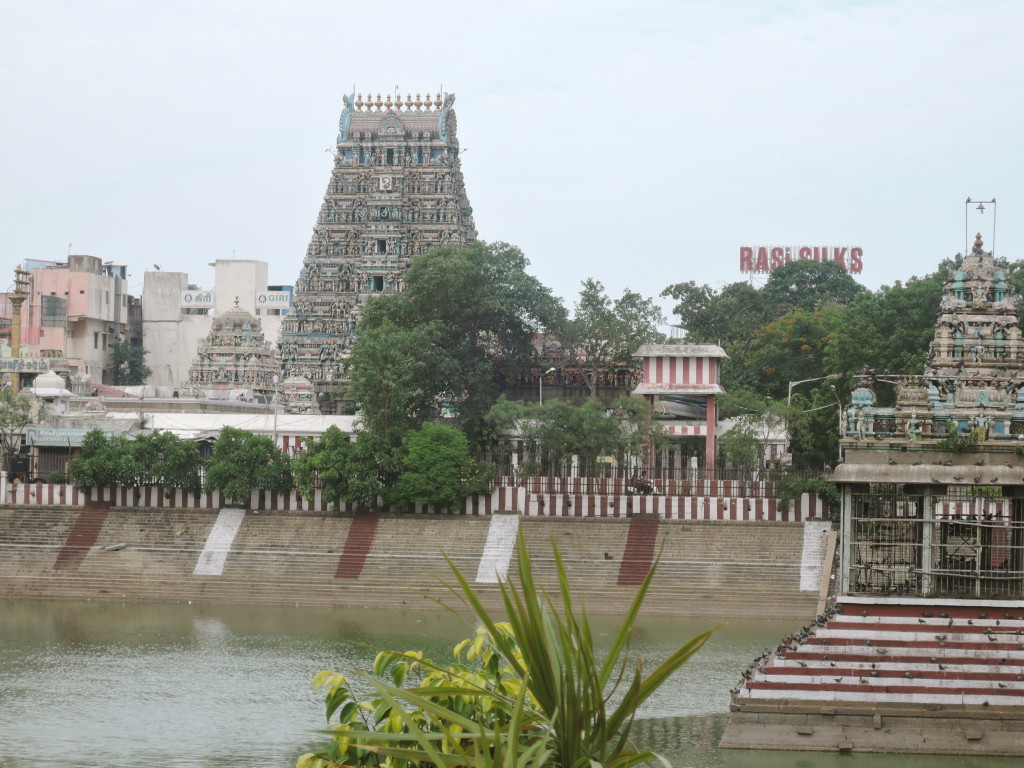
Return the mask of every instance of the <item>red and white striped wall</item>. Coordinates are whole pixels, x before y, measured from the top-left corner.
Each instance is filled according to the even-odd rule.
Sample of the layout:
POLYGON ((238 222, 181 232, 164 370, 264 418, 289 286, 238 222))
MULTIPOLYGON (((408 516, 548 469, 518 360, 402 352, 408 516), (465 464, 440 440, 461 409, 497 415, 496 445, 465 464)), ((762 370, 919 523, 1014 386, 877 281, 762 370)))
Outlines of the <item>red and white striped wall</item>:
MULTIPOLYGON (((525 487, 499 487, 489 494, 479 494, 467 498, 458 510, 434 509, 428 505, 410 504, 404 511, 422 514, 488 515, 498 511, 520 512, 528 516, 569 517, 629 517, 635 515, 655 515, 668 520, 802 522, 827 518, 827 506, 818 496, 805 494, 796 504, 759 496, 727 495, 625 495, 621 480, 602 480, 605 492, 589 493, 579 487, 578 492, 540 493, 525 487)), ((166 489, 157 486, 134 488, 116 486, 81 490, 72 485, 40 484, 20 485, 11 491, 9 504, 20 506, 84 506, 88 503, 114 507, 220 509, 234 503, 219 492, 191 494, 178 489, 166 489)), ((259 511, 306 512, 328 512, 329 506, 319 491, 308 501, 296 492, 253 491, 246 507, 259 511)), ((720 481, 721 490, 740 491, 729 481, 720 481)), ((354 512, 356 506, 342 502, 339 512, 354 512)), ((567 479, 567 484, 581 484, 580 479, 567 479)))
POLYGON ((86 492, 71 484, 21 483, 16 486, 8 486, 8 504, 19 506, 83 506, 86 498, 86 492))
POLYGON ((644 356, 643 361, 643 380, 645 384, 686 387, 718 385, 720 379, 718 358, 704 357, 656 356, 644 356))

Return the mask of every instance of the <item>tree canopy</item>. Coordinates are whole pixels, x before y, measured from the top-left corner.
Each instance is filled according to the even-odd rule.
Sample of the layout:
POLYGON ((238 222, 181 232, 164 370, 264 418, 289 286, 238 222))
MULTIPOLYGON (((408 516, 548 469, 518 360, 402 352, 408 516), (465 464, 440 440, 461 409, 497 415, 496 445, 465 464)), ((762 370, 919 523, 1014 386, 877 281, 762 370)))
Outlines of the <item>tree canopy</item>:
POLYGON ((31 423, 31 405, 28 399, 12 392, 7 386, 0 390, 0 458, 3 462, 2 469, 6 472, 10 467, 10 457, 15 454, 20 446, 25 427, 31 423))
POLYGON ((548 400, 541 404, 525 404, 500 398, 486 416, 492 440, 498 452, 510 449, 509 439, 513 434, 524 441, 526 448, 521 469, 530 473, 558 474, 567 470, 569 461, 574 457, 582 474, 599 474, 602 462, 609 461, 626 468, 638 462, 652 449, 657 449, 663 444, 664 436, 659 424, 651 418, 651 407, 643 398, 618 397, 609 409, 595 398, 589 398, 580 407, 561 400, 548 400))
POLYGON ((442 508, 456 507, 470 494, 485 490, 492 474, 471 456, 469 444, 464 434, 455 428, 425 421, 419 429, 409 431, 406 436, 402 470, 396 485, 397 500, 401 502, 427 504, 442 508))
POLYGON ((109 435, 98 429, 87 433, 83 439, 80 455, 69 463, 69 474, 73 482, 80 487, 102 486, 116 484, 131 487, 156 484, 180 488, 188 492, 198 492, 200 488, 200 474, 201 460, 197 446, 192 440, 183 440, 168 432, 155 431, 150 434, 141 434, 132 439, 118 435, 109 435))
POLYGON ((620 298, 613 300, 607 296, 602 282, 589 278, 583 281, 580 293, 575 305, 573 318, 564 323, 560 336, 569 352, 572 360, 581 360, 590 374, 585 378, 591 397, 595 396, 600 372, 614 363, 635 364, 633 356, 639 346, 664 340, 659 326, 667 322, 660 308, 652 300, 626 289, 620 298))
MULTIPOLYGON (((947 271, 957 265, 956 259, 941 261, 936 273, 868 291, 834 263, 793 262, 774 271, 761 289, 740 281, 717 290, 691 281, 670 285, 662 294, 678 301, 674 310, 691 343, 719 343, 730 357, 723 365, 722 383, 730 395, 721 402, 721 416, 756 416, 771 409, 772 401, 788 396, 790 382, 805 382, 794 393, 793 404, 809 411, 807 418, 790 424, 790 443, 808 464, 834 460, 838 435, 837 398, 854 383, 852 376, 867 366, 881 372, 921 374, 927 357, 947 271), (829 389, 830 381, 808 381, 827 376, 842 376, 842 381, 835 381, 836 393, 829 389)), ((1024 287, 1024 274, 1013 273, 1013 279, 1024 287)), ((879 392, 883 403, 890 393, 879 392)))
POLYGON ((283 492, 292 489, 292 477, 289 458, 278 449, 271 438, 230 427, 224 427, 213 447, 212 453, 207 463, 204 484, 205 491, 219 490, 228 498, 237 501, 247 501, 254 489, 265 489, 283 492))
POLYGON ((497 380, 518 375, 531 362, 533 334, 562 322, 565 311, 547 288, 526 272, 528 261, 519 249, 509 244, 476 242, 464 247, 447 246, 435 249, 414 260, 407 275, 405 292, 369 300, 352 350, 349 394, 359 403, 363 428, 395 437, 437 416, 449 416, 473 438, 477 434, 481 418, 498 396, 497 380))
POLYGON ((112 384, 117 385, 135 386, 144 384, 152 372, 144 360, 148 352, 141 346, 133 345, 127 340, 120 340, 113 343, 112 348, 112 384))

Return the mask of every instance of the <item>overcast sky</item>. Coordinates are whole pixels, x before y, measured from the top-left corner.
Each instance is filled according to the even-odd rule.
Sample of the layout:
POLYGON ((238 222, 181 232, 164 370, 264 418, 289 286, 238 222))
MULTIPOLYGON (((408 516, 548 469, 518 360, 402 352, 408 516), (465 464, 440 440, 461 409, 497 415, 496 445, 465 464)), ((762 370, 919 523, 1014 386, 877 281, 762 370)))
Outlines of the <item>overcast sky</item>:
POLYGON ((212 288, 214 259, 247 258, 269 261, 271 282, 294 283, 329 177, 342 93, 447 91, 455 94, 466 184, 481 239, 519 244, 537 276, 571 304, 583 279, 593 276, 617 296, 627 287, 653 298, 673 282, 692 280, 717 286, 740 279, 738 249, 745 245, 861 246, 865 253, 861 282, 872 288, 932 271, 940 259, 964 249, 965 229, 983 228, 991 245, 991 211, 965 222, 965 197, 999 199, 996 252, 1012 259, 1024 258, 1024 4, 1010 0, 853 2, 571 1, 463 2, 139 0, 0 0, 0 266, 6 275, 24 258, 62 260, 70 250, 129 265, 131 292, 139 294, 146 269, 183 270, 201 287, 212 288))

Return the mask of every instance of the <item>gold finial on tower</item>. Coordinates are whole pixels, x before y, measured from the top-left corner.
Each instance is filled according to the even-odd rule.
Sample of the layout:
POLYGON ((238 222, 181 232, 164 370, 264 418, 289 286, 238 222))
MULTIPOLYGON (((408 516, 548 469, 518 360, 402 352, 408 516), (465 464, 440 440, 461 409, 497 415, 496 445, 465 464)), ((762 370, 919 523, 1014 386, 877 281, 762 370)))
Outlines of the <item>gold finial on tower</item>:
POLYGON ((387 111, 391 111, 394 105, 392 101, 392 97, 390 93, 388 93, 385 100, 384 105, 387 111))
POLYGON ((359 93, 355 102, 356 108, 361 111, 364 105, 363 94, 359 93))
POLYGON ((380 93, 377 93, 374 103, 375 111, 380 111, 383 104, 382 98, 380 93))
POLYGON ((442 101, 440 91, 435 95, 434 104, 435 108, 439 109, 442 105, 442 101))
POLYGON ((421 111, 423 104, 421 98, 421 94, 418 92, 416 95, 415 106, 417 111, 421 111))
POLYGON ((411 94, 407 93, 404 104, 406 111, 411 111, 413 104, 411 94))

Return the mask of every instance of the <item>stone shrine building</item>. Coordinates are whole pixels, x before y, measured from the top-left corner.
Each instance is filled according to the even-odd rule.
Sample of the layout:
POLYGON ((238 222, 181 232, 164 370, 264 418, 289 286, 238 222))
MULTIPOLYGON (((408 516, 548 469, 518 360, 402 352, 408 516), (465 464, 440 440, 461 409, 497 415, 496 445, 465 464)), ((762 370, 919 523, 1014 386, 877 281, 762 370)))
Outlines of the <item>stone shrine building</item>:
POLYGON ((1008 263, 986 251, 979 234, 972 250, 946 280, 924 375, 890 378, 867 370, 860 375, 846 417, 841 445, 846 458, 832 473, 841 495, 836 605, 754 661, 735 689, 722 747, 1024 756, 1024 442, 1024 350, 1019 325, 1020 297, 1009 282, 1008 263), (895 407, 879 407, 876 391, 882 383, 896 386, 895 407))
POLYGON ((261 395, 269 399, 276 391, 274 377, 279 374, 279 367, 273 347, 264 337, 260 320, 240 307, 236 298, 234 308, 214 317, 210 334, 200 343, 198 352, 189 372, 188 380, 180 388, 184 397, 207 397, 217 399, 231 399, 236 396, 235 391, 247 390, 253 395, 261 395))
POLYGON ((310 379, 319 391, 334 390, 345 377, 345 361, 366 299, 404 290, 404 279, 412 259, 437 245, 465 245, 477 236, 461 170, 453 94, 385 98, 352 94, 344 97, 332 173, 296 285, 292 310, 282 323, 279 352, 287 375, 310 379))

